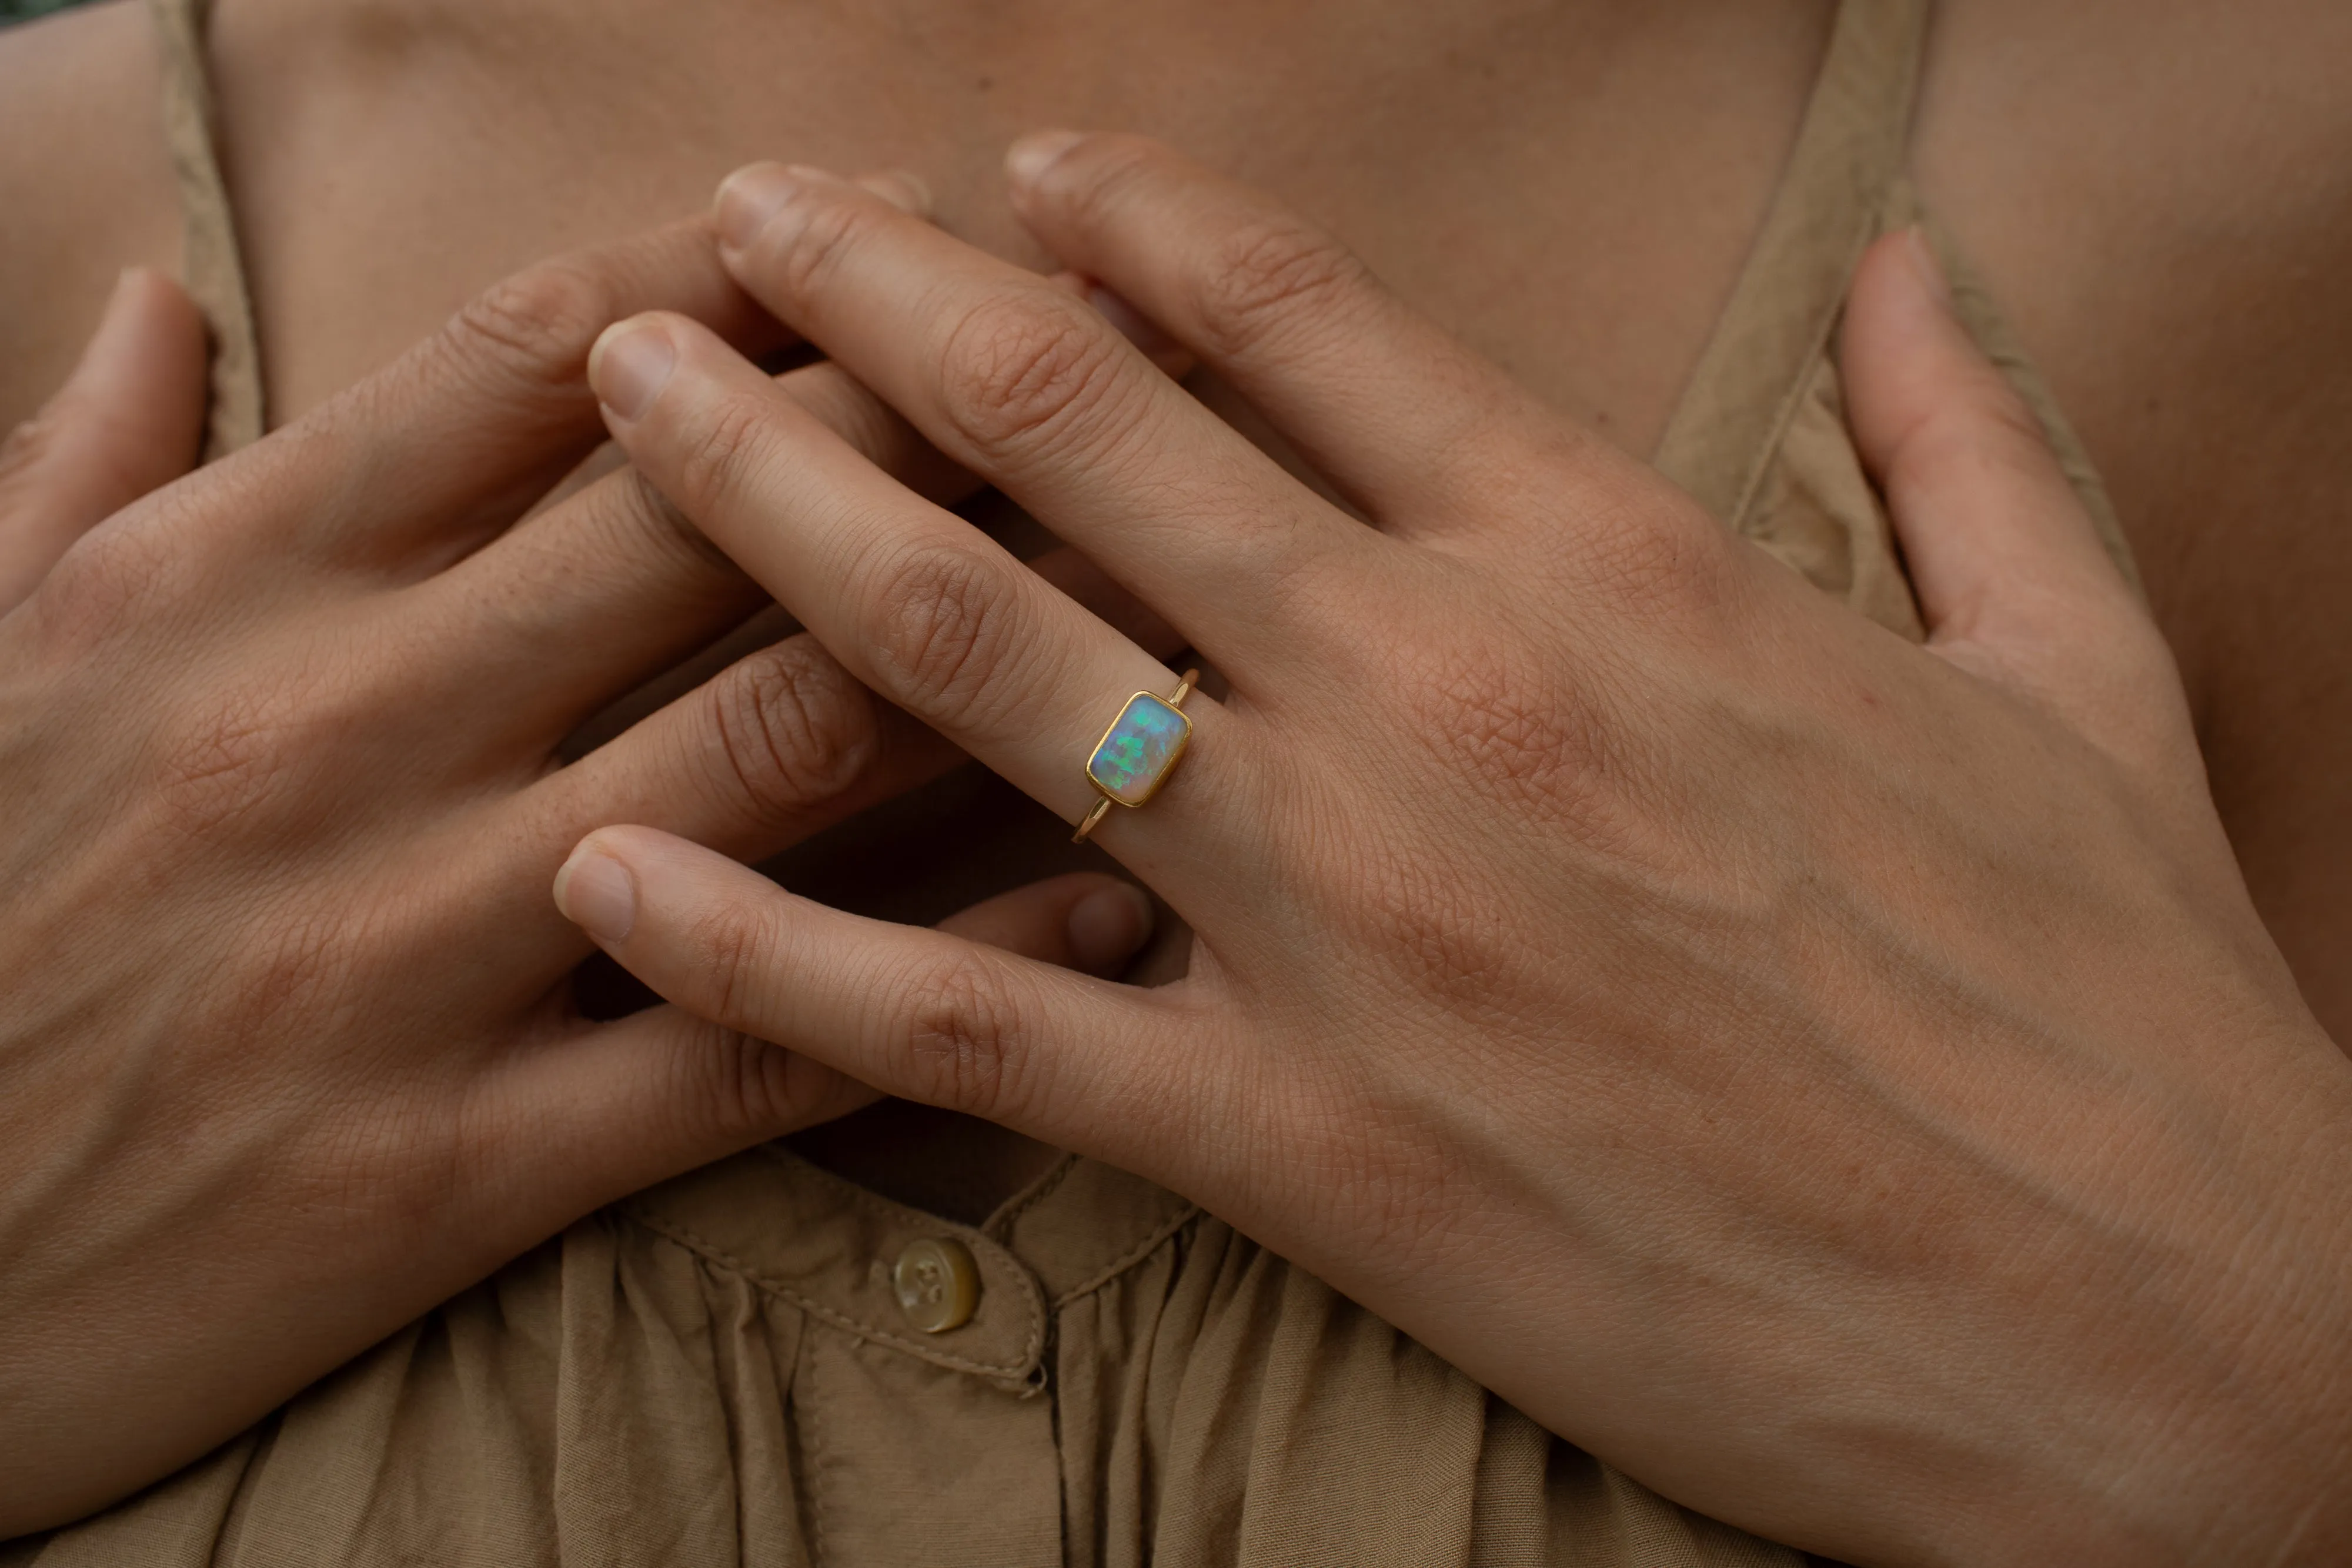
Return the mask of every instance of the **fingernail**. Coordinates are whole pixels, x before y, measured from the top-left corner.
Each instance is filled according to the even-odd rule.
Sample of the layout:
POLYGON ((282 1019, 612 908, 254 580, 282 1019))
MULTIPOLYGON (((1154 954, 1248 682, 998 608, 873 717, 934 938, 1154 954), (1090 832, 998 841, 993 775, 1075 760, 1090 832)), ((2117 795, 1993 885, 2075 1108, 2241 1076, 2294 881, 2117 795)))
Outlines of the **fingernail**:
POLYGON ((132 267, 121 270, 103 308, 100 319, 79 361, 76 376, 102 374, 100 368, 112 369, 111 361, 126 352, 136 352, 137 343, 132 326, 134 318, 131 308, 135 279, 143 269, 132 267))
POLYGON ((935 208, 934 197, 927 183, 910 171, 894 170, 859 177, 855 183, 880 196, 902 211, 917 216, 929 217, 935 208))
POLYGON ((1149 898, 1135 885, 1121 883, 1100 890, 1077 902, 1067 915, 1067 929, 1073 954, 1081 968, 1098 971, 1108 970, 1132 956, 1150 936, 1154 921, 1149 898))
POLYGON ((121 269, 110 292, 104 314, 109 315, 124 307, 137 280, 146 272, 146 268, 139 267, 128 267, 121 269))
POLYGON ((1084 133, 1065 130, 1055 130, 1032 133, 1014 141, 1006 155, 1006 169, 1012 183, 1017 188, 1034 184, 1050 166, 1082 138, 1084 133))
POLYGON ((635 422, 647 411, 674 371, 677 350, 667 330, 656 322, 637 319, 617 323, 603 331, 592 350, 588 368, 590 384, 601 402, 624 422, 635 422))
POLYGON ((1922 283, 1948 312, 1953 308, 1953 298, 1948 278, 1922 225, 1914 223, 1906 232, 1912 264, 1922 283))
POLYGON ((599 944, 611 945, 624 941, 633 930, 636 904, 634 879, 625 866, 600 850, 584 843, 574 851, 556 876, 553 892, 558 909, 599 944))
POLYGON ((738 250, 748 248, 770 220, 799 189, 802 183, 785 167, 772 163, 759 163, 739 170, 723 181, 716 199, 715 221, 724 246, 738 250))
POLYGON ((1147 356, 1158 355, 1177 347, 1175 342, 1121 297, 1097 284, 1087 289, 1087 299, 1108 322, 1147 356))

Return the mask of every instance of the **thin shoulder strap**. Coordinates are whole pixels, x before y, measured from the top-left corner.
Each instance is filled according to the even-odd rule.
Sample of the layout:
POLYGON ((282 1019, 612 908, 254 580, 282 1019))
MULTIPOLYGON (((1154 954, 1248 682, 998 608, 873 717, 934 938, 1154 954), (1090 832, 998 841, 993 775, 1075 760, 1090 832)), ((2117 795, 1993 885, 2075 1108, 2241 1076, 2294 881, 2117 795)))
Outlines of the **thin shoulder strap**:
POLYGON ((1736 528, 1754 501, 1783 434, 1805 395, 1809 372, 1830 341, 1854 266, 1881 228, 1882 214, 1902 177, 1928 8, 1927 0, 1843 0, 1785 174, 1734 291, 1652 461, 1727 525, 1736 528))
POLYGON ((1728 528, 1747 532, 1790 426, 1809 396, 1814 370, 1827 352, 1862 251, 1882 232, 1920 222, 1953 281, 1956 307, 1969 332, 2031 405, 2112 558, 2137 591, 2141 583, 2132 554, 2095 467, 1990 296, 1949 235, 1921 207, 1906 172, 1910 131, 1929 8, 1928 0, 1844 0, 1784 177, 1736 287, 1652 461, 1728 528))
POLYGON ((209 325, 213 339, 212 391, 205 453, 208 461, 258 439, 265 429, 265 402, 254 316, 233 216, 215 147, 213 98, 204 46, 209 0, 150 0, 159 38, 164 126, 182 200, 184 225, 184 283, 209 325))

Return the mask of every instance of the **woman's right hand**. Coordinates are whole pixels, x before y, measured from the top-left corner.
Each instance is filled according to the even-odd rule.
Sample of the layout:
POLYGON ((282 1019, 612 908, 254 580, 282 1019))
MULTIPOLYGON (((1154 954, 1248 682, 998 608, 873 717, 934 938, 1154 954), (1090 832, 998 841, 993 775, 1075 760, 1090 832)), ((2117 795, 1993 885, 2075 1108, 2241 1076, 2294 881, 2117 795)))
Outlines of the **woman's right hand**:
MULTIPOLYGON (((546 904, 545 884, 582 833, 610 820, 653 821, 742 857, 769 852, 949 765, 959 754, 867 694, 805 635, 755 652, 569 767, 556 747, 584 719, 750 614, 766 597, 626 469, 524 516, 602 438, 583 363, 606 323, 655 306, 685 311, 749 347, 782 332, 728 280, 705 227, 694 224, 537 268, 489 292, 405 359, 288 430, 185 479, 204 412, 204 329, 177 287, 149 274, 126 280, 75 382, 0 460, 0 1538, 73 1519, 196 1456, 352 1354, 607 1199, 873 1097, 830 1070, 677 1014, 619 1037, 578 1016, 568 978, 590 945, 546 904)), ((1141 940, 1149 914, 1133 890, 1086 874, 1007 894, 949 923, 986 941, 1078 967, 1112 967, 1141 940)), ((874 457, 941 496, 971 486, 839 371, 816 364, 784 383, 874 457)))

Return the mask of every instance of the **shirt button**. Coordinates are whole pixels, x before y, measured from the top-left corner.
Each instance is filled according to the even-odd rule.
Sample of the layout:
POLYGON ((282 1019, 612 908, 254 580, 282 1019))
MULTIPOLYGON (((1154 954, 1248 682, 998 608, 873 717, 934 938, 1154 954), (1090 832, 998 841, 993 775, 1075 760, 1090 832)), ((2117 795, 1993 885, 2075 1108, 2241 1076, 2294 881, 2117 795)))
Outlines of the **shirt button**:
POLYGON ((898 1301, 911 1325, 926 1333, 940 1333, 963 1325, 974 1313, 980 1291, 978 1267, 971 1252, 958 1240, 943 1238, 917 1240, 904 1249, 893 1269, 892 1281, 898 1301))

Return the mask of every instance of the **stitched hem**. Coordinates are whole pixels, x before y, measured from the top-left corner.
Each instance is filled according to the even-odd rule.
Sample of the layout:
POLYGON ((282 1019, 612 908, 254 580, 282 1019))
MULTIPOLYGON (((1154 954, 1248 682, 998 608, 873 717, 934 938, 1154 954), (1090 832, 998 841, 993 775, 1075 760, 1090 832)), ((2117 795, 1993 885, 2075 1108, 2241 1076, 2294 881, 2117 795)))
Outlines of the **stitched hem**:
POLYGON ((1140 1242, 1087 1281, 1053 1299, 1051 1308, 1056 1313, 1084 1296, 1099 1290, 1138 1264, 1176 1233, 1204 1215, 1197 1205, 1187 1205, 1147 1235, 1140 1242))

